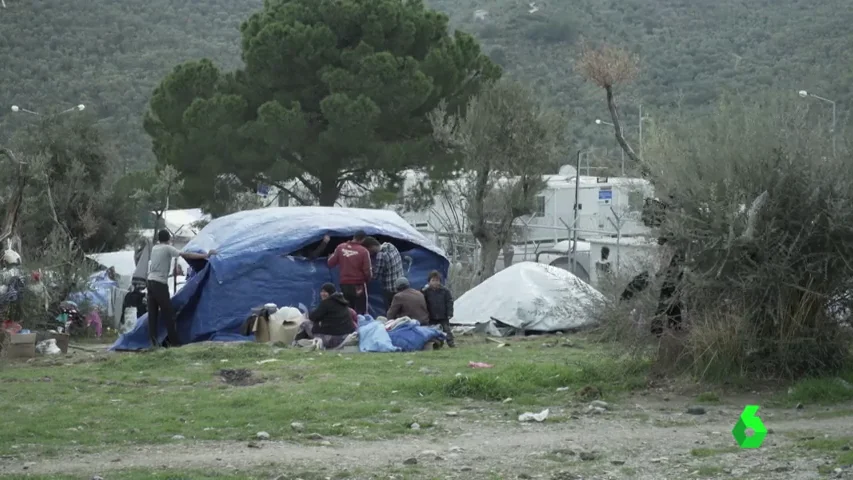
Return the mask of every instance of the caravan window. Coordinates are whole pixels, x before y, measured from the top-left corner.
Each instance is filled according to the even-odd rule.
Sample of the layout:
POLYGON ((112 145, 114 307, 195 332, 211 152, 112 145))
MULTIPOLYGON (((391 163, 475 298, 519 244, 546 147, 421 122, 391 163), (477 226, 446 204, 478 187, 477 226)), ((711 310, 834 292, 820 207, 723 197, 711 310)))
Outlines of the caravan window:
POLYGON ((628 193, 628 204, 629 210, 637 212, 642 211, 644 204, 644 194, 641 190, 637 189, 638 190, 633 190, 628 193))
POLYGON ((545 215, 546 204, 546 200, 544 195, 539 195, 535 197, 534 204, 534 215, 540 217, 545 215))

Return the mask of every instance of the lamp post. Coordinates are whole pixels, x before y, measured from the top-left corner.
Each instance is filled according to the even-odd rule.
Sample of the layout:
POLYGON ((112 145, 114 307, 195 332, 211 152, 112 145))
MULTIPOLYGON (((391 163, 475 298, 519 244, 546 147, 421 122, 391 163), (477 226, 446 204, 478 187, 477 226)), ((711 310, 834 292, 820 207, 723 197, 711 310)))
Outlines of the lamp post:
POLYGON ((643 142, 643 121, 651 119, 648 117, 644 117, 643 112, 642 105, 639 105, 638 125, 639 131, 639 156, 642 161, 644 156, 643 153, 644 149, 643 142))
MULTIPOLYGON (((619 148, 621 153, 621 176, 624 177, 625 175, 625 163, 624 150, 620 144, 619 148)), ((611 127, 615 127, 615 125, 609 122, 603 121, 600 119, 596 119, 595 122, 598 125, 606 125, 611 127)))
POLYGON ((836 108, 836 102, 820 96, 810 93, 805 90, 800 90, 798 93, 801 98, 805 98, 812 97, 823 102, 831 104, 832 108, 832 118, 831 135, 833 155, 834 157, 836 154, 836 123, 837 119, 836 108))
MULTIPOLYGON (((18 113, 22 112, 38 116, 45 116, 40 113, 24 108, 20 107, 17 105, 12 105, 11 108, 12 112, 18 113)), ((86 108, 84 104, 79 104, 75 106, 59 112, 54 115, 59 115, 75 111, 82 111, 86 108)))

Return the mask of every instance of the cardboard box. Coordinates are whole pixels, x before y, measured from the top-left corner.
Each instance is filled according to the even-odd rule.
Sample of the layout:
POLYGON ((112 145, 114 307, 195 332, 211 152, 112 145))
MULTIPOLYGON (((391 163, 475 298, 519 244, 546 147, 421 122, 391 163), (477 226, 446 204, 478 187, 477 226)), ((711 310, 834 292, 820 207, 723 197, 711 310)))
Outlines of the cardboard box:
POLYGON ((261 343, 265 343, 270 341, 270 333, 269 318, 265 315, 258 315, 255 320, 253 332, 255 337, 255 341, 261 343))
POLYGON ((35 350, 37 334, 33 333, 29 333, 27 334, 13 334, 12 333, 6 358, 11 359, 23 359, 34 358, 36 354, 35 350))

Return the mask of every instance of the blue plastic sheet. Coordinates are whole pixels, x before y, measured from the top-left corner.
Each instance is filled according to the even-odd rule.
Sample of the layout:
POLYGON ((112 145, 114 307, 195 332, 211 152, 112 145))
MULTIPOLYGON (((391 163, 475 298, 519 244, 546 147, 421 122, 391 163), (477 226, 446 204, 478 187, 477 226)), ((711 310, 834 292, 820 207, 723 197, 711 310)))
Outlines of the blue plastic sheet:
POLYGON ((359 352, 396 352, 401 350, 393 344, 389 335, 383 323, 376 321, 370 316, 364 316, 358 315, 359 352))
MULTIPOLYGON (((449 263, 443 252, 393 211, 323 207, 280 207, 240 212, 213 220, 184 249, 189 252, 204 252, 215 248, 218 253, 208 262, 189 262, 197 272, 171 300, 176 309, 179 335, 184 343, 229 338, 237 334, 253 307, 271 302, 279 306, 316 306, 319 302, 319 289, 325 281, 337 284, 337 269, 328 269, 325 257, 312 260, 290 255, 328 235, 334 237, 349 237, 359 230, 394 241, 405 258, 406 275, 413 285, 425 285, 429 271, 437 270, 446 276, 449 263)), ((149 347, 146 318, 140 320, 132 331, 119 337, 112 350, 137 350, 149 347)), ((380 283, 374 280, 368 287, 371 313, 377 316, 385 312, 380 283)), ((166 335, 165 326, 160 325, 158 336, 162 341, 166 335)))
POLYGON ((418 351, 423 350, 427 342, 437 339, 441 340, 445 340, 445 334, 435 329, 413 324, 403 324, 392 330, 389 334, 391 341, 395 347, 398 347, 401 351, 406 352, 418 351))
POLYGON ((87 305, 92 308, 97 307, 104 311, 108 308, 112 294, 112 289, 118 286, 117 282, 110 280, 105 270, 90 275, 86 290, 79 292, 72 292, 67 299, 81 305, 87 305))

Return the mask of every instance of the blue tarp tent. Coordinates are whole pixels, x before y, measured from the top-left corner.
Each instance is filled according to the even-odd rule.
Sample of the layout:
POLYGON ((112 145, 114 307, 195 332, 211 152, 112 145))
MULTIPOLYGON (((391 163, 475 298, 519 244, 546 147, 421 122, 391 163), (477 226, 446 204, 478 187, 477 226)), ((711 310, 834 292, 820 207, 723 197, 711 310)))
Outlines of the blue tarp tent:
MULTIPOLYGON (((239 331, 252 308, 271 302, 279 306, 298 306, 299 302, 313 308, 318 302, 320 286, 327 281, 337 284, 337 270, 327 268, 325 255, 313 260, 306 259, 302 253, 315 249, 325 234, 333 238, 327 250, 348 239, 360 229, 380 240, 394 243, 401 252, 408 277, 413 286, 425 285, 430 270, 437 270, 446 276, 449 263, 442 250, 417 231, 393 211, 364 209, 321 207, 281 207, 240 212, 213 220, 184 248, 189 252, 204 252, 215 248, 218 253, 207 262, 189 262, 199 272, 171 299, 177 313, 178 331, 184 343, 212 340, 240 339, 239 331)), ((110 349, 116 350, 138 350, 150 347, 146 317, 142 316, 132 331, 120 337, 110 349)), ((378 294, 370 295, 370 314, 385 314, 380 285, 375 280, 367 289, 378 294)), ((161 342, 166 336, 165 328, 161 323, 159 335, 161 342)))

